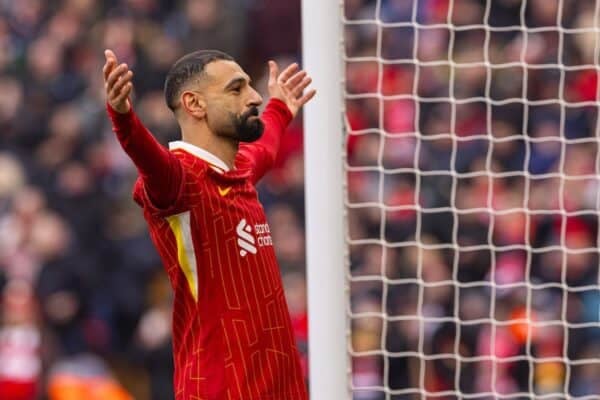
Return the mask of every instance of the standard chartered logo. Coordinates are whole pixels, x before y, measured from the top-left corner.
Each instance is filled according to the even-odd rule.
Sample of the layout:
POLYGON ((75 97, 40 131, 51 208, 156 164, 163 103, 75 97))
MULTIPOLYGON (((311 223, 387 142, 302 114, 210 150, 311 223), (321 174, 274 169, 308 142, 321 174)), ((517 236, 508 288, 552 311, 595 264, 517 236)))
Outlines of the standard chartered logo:
POLYGON ((257 254, 258 247, 268 246, 272 246, 272 240, 268 224, 258 224, 254 225, 254 232, 252 226, 248 223, 246 219, 242 219, 238 224, 236 228, 237 239, 237 243, 240 249, 240 254, 243 258, 249 254, 257 254))
POLYGON ((251 226, 247 223, 246 219, 242 219, 237 226, 236 231, 238 238, 237 242, 240 249, 240 254, 243 258, 249 253, 253 254, 257 254, 257 249, 255 246, 255 239, 252 234, 252 230, 251 226))

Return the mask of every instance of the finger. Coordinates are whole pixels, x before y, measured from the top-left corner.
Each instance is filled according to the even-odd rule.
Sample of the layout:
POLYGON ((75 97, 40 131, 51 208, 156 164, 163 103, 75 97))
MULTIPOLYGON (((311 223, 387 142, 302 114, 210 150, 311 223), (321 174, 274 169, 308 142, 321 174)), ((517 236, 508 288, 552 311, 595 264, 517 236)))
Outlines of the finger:
POLYGON ((107 80, 110 73, 114 67, 117 63, 116 57, 112 51, 108 49, 106 49, 104 53, 106 61, 103 69, 104 77, 105 82, 107 80))
POLYGON ((271 60, 268 62, 269 68, 269 81, 268 83, 270 86, 276 84, 277 80, 277 76, 279 75, 279 67, 278 65, 275 61, 271 60))
POLYGON ((114 61, 111 60, 106 62, 103 68, 103 73, 104 81, 106 82, 109 76, 113 69, 114 69, 115 65, 114 61))
POLYGON ((298 100, 297 102, 299 106, 300 107, 304 106, 307 103, 316 95, 316 90, 314 89, 312 89, 299 99, 298 100))
POLYGON ((290 65, 279 75, 278 80, 279 84, 285 84, 290 77, 299 69, 298 63, 294 63, 290 65))
POLYGON ((112 99, 112 102, 116 104, 126 101, 131 93, 133 88, 133 84, 130 82, 128 82, 114 99, 112 99))
POLYGON ((112 60, 116 63, 117 62, 117 58, 115 54, 112 50, 108 49, 107 48, 104 52, 105 57, 107 61, 112 60))
POLYGON ((287 80, 286 84, 285 84, 287 88, 291 90, 295 88, 300 82, 302 82, 306 75, 307 75, 306 71, 300 71, 295 74, 289 79, 287 80))
POLYGON ((302 81, 291 90, 292 96, 296 98, 301 96, 303 91, 312 83, 312 78, 308 77, 305 77, 302 81))
POLYGON ((122 87, 117 90, 113 90, 109 93, 108 98, 111 102, 117 102, 120 100, 117 100, 123 97, 123 92, 125 92, 127 88, 131 87, 132 89, 134 84, 129 81, 124 83, 122 87))
POLYGON ((114 85, 111 90, 111 92, 115 94, 110 97, 114 97, 117 94, 130 82, 131 82, 133 76, 133 72, 131 71, 127 71, 114 85))
POLYGON ((109 75, 106 81, 106 85, 108 90, 112 89, 112 88, 119 78, 128 71, 128 68, 126 64, 122 64, 117 67, 113 69, 113 70, 109 75))

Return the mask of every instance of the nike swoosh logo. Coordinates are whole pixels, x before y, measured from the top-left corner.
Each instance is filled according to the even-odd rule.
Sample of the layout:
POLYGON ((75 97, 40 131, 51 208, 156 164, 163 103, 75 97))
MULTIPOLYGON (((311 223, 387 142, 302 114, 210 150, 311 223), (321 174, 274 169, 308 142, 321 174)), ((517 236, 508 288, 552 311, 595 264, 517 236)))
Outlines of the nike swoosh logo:
POLYGON ((232 187, 228 187, 224 188, 224 189, 219 186, 218 187, 218 191, 221 197, 223 197, 225 196, 231 191, 232 187))

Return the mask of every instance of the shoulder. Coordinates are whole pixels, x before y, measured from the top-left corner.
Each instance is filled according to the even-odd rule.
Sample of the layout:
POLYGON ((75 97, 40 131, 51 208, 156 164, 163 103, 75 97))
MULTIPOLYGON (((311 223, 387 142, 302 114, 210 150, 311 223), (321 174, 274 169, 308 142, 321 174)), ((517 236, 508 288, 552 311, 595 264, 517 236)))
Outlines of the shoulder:
POLYGON ((179 149, 170 150, 171 154, 172 154, 179 160, 185 175, 188 179, 193 177, 198 178, 204 178, 209 167, 207 163, 189 153, 184 150, 179 149))
POLYGON ((245 150, 245 147, 240 147, 240 151, 236 154, 235 161, 235 167, 237 170, 241 170, 250 169, 253 167, 253 161, 252 157, 249 156, 245 150))
POLYGON ((180 170, 180 178, 177 184, 167 190, 176 190, 175 201, 168 207, 164 208, 156 206, 148 194, 143 177, 138 177, 133 189, 133 197, 136 203, 142 207, 147 218, 155 219, 156 218, 161 219, 187 210, 203 197, 207 190, 207 186, 210 180, 210 174, 207 172, 209 168, 203 161, 181 150, 170 150, 171 158, 176 161, 180 170))

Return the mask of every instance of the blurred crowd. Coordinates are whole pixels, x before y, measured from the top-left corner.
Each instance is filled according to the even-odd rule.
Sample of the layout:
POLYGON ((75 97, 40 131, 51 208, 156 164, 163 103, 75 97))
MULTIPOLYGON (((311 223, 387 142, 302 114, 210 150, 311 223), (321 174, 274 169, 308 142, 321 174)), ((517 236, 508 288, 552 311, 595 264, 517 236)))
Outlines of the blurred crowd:
POLYGON ((349 0, 345 1, 346 101, 348 129, 348 224, 350 252, 353 387, 354 399, 462 398, 459 392, 472 398, 533 398, 541 395, 550 398, 600 397, 600 300, 598 246, 599 210, 598 83, 600 4, 594 0, 454 0, 349 0))
MULTIPOLYGON (((426 391, 436 398, 457 398, 456 391, 489 399, 501 394, 531 399, 534 395, 591 396, 600 394, 600 296, 598 264, 599 155, 596 63, 599 56, 597 0, 440 0, 344 0, 348 139, 348 231, 350 247, 353 389, 355 400, 417 398, 426 391)), ((184 53, 202 48, 218 48, 235 56, 263 92, 267 58, 277 58, 283 64, 300 59, 300 0, 0 0, 0 399, 172 399, 172 367, 170 336, 171 289, 130 192, 136 172, 113 136, 105 112, 101 70, 104 48, 112 48, 135 72, 134 108, 163 144, 178 137, 178 128, 163 100, 162 87, 166 70, 184 53)), ((260 187, 282 271, 296 335, 306 363, 307 324, 305 283, 302 130, 299 117, 287 132, 277 166, 260 187)))
MULTIPOLYGON (((172 399, 171 313, 171 288, 150 240, 140 211, 131 199, 131 189, 137 173, 114 137, 106 114, 102 79, 103 49, 110 48, 135 71, 133 104, 138 114, 163 144, 179 137, 177 123, 164 103, 162 90, 165 73, 180 56, 197 49, 214 48, 229 52, 250 73, 259 89, 265 90, 264 78, 269 57, 285 63, 297 60, 300 40, 300 1, 252 0, 0 0, 0 400, 61 399, 172 399)), ((307 340, 304 269, 302 141, 299 117, 287 134, 279 166, 261 188, 278 250, 297 337, 305 354, 307 340)))

